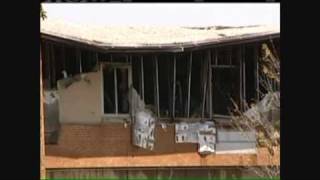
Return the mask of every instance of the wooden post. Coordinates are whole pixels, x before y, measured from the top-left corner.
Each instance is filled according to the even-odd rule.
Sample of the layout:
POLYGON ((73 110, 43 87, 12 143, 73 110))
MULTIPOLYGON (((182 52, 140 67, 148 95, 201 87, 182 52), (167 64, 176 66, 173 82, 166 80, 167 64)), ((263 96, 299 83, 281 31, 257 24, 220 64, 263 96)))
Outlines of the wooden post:
POLYGON ((46 174, 44 162, 45 152, 45 142, 44 133, 45 135, 44 128, 44 116, 43 99, 43 91, 42 74, 42 65, 41 50, 41 46, 40 48, 40 178, 43 179, 45 178, 46 174))

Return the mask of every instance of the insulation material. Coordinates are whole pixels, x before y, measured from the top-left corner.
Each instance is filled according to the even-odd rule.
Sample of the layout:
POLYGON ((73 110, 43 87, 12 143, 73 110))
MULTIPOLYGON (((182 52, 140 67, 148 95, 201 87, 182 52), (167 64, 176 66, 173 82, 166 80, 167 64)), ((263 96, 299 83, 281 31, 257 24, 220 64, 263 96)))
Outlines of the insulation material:
POLYGON ((212 153, 215 152, 216 133, 216 129, 213 122, 211 121, 207 121, 205 122, 188 123, 184 122, 178 123, 175 125, 176 137, 176 143, 198 143, 199 147, 198 152, 202 154, 212 153))
POLYGON ((264 98, 259 102, 244 113, 244 115, 251 119, 257 119, 265 121, 275 120, 280 119, 280 93, 278 92, 273 92, 275 93, 270 93, 266 94, 264 98))

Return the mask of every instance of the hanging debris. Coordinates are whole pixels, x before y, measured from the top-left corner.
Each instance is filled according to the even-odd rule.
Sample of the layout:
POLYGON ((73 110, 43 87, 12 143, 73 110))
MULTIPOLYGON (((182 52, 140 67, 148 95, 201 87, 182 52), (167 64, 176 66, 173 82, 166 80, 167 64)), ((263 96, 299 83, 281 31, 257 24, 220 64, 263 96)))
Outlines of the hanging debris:
POLYGON ((154 136, 155 124, 155 120, 152 116, 152 113, 149 111, 145 110, 137 113, 136 112, 135 120, 133 126, 133 144, 140 147, 151 150, 153 150, 154 146, 154 142, 155 140, 154 136))
POLYGON ((54 144, 57 142, 58 136, 59 126, 60 128, 59 121, 59 104, 57 91, 44 91, 44 109, 45 129, 45 142, 49 144, 54 144))
POLYGON ((253 120, 259 120, 266 121, 279 120, 280 118, 280 92, 273 92, 275 93, 270 93, 266 94, 264 98, 259 102, 244 113, 244 115, 253 120))
POLYGON ((133 136, 133 145, 135 145, 139 147, 151 150, 153 151, 155 138, 154 137, 155 123, 155 119, 152 115, 152 112, 146 109, 145 108, 145 104, 144 102, 133 87, 131 87, 130 92, 131 100, 130 98, 130 103, 133 108, 132 109, 132 114, 134 114, 133 125, 133 130, 132 128, 133 136))

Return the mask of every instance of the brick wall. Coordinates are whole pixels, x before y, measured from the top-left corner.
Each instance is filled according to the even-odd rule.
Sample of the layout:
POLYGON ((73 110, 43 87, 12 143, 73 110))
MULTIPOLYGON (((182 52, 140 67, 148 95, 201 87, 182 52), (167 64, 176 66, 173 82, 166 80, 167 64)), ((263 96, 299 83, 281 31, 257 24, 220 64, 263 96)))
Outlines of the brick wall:
POLYGON ((173 124, 167 125, 167 129, 162 129, 160 125, 156 125, 155 136, 155 145, 153 151, 146 150, 132 145, 131 140, 131 131, 130 126, 124 127, 123 123, 107 123, 99 125, 78 125, 62 124, 59 139, 57 145, 46 145, 46 151, 45 164, 46 168, 96 168, 119 167, 162 167, 199 166, 204 167, 209 166, 213 167, 222 166, 243 166, 270 165, 271 161, 275 164, 279 164, 279 151, 271 159, 266 148, 258 149, 258 154, 213 154, 205 156, 200 156, 197 151, 197 144, 186 143, 176 144, 174 136, 175 133, 173 124))
POLYGON ((79 157, 121 156, 123 156, 155 155, 173 153, 193 152, 197 152, 197 144, 176 144, 174 137, 174 125, 168 125, 166 129, 162 129, 160 125, 157 126, 155 133, 156 143, 153 151, 145 150, 141 148, 133 146, 131 142, 131 133, 130 126, 124 127, 123 123, 108 123, 100 125, 62 125, 57 145, 46 145, 46 154, 56 156, 79 157))

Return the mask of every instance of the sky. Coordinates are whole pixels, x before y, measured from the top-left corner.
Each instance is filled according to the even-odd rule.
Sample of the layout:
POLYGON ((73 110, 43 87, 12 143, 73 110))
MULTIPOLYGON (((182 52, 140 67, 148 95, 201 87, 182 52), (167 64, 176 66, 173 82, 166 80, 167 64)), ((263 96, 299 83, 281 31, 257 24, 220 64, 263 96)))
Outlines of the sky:
POLYGON ((216 25, 227 26, 265 25, 280 26, 280 3, 154 3, 150 4, 146 3, 43 3, 43 7, 47 14, 48 18, 54 18, 63 19, 68 21, 85 23, 89 24, 93 23, 111 25, 132 25, 171 26, 212 26, 216 25))

